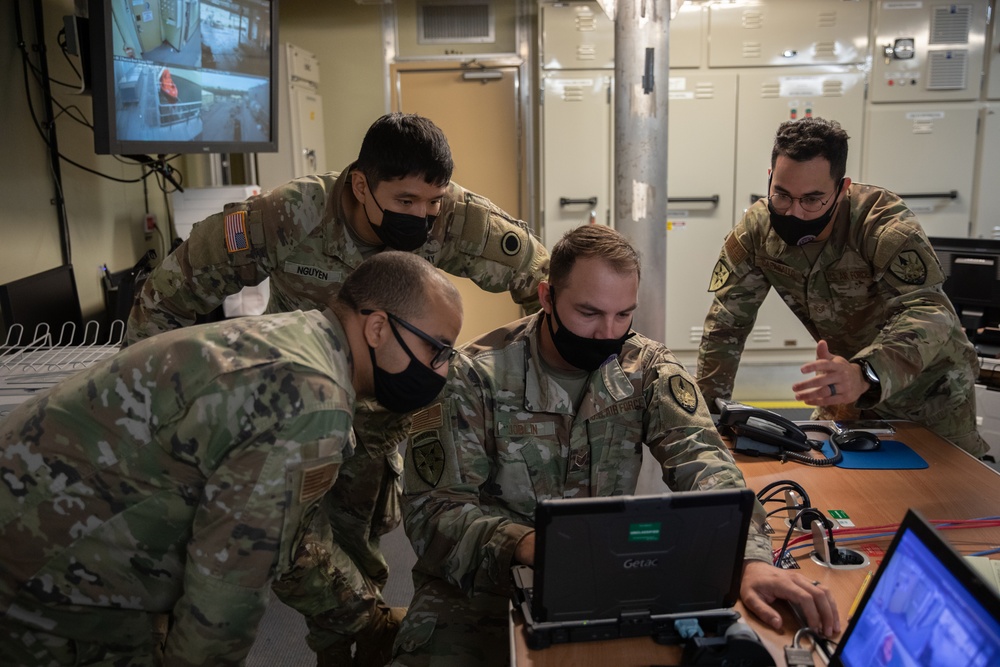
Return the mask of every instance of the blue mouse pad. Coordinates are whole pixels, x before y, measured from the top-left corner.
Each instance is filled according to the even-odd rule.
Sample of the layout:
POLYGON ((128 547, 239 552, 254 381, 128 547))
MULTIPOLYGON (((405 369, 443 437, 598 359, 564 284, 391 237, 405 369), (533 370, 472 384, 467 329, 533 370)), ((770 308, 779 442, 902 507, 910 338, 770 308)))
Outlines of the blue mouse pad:
MULTIPOLYGON (((846 469, 924 469, 929 467, 928 463, 918 454, 902 442, 891 440, 882 439, 880 449, 873 452, 853 452, 843 451, 843 460, 835 466, 846 469)), ((821 451, 827 457, 832 456, 833 451, 829 441, 825 441, 821 451)))

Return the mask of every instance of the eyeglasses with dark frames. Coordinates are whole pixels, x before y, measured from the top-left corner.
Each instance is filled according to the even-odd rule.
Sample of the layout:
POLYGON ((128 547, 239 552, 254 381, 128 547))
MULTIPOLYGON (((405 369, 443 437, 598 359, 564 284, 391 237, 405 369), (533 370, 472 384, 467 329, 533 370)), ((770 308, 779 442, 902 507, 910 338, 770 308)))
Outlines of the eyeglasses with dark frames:
MULTIPOLYGON (((448 362, 458 353, 453 346, 445 344, 403 319, 390 312, 386 311, 395 335, 406 352, 411 352, 396 330, 393 323, 397 323, 429 344, 435 352, 430 363, 431 369, 436 369, 448 362)), ((361 309, 360 314, 369 315, 376 311, 370 309, 361 309)))
POLYGON ((768 199, 772 207, 779 213, 783 213, 791 208, 792 204, 796 201, 799 201, 801 208, 805 211, 812 213, 821 211, 840 191, 843 180, 841 179, 838 183, 833 193, 824 200, 822 196, 812 195, 808 195, 801 197, 792 197, 783 193, 775 193, 769 196, 768 199))

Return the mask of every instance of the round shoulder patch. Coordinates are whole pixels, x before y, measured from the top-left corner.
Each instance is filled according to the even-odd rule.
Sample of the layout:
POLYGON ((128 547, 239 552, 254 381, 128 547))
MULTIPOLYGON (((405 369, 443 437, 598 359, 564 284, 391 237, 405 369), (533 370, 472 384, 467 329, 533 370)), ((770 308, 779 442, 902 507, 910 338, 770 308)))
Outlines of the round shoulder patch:
POLYGON ((708 292, 715 292, 722 288, 726 283, 731 273, 729 268, 722 259, 719 259, 713 270, 708 292))
POLYGON ((669 385, 671 393, 676 402, 687 412, 693 414, 696 410, 698 406, 698 394, 693 384, 682 375, 676 374, 669 378, 669 385))
POLYGON ((899 253, 893 260, 889 268, 890 272, 896 277, 905 283, 913 285, 918 285, 926 283, 927 273, 927 268, 923 259, 916 250, 906 250, 899 253))
POLYGON ((506 255, 511 256, 517 255, 521 250, 522 246, 522 242, 518 234, 513 231, 508 231, 503 236, 501 240, 501 246, 502 250, 506 255))

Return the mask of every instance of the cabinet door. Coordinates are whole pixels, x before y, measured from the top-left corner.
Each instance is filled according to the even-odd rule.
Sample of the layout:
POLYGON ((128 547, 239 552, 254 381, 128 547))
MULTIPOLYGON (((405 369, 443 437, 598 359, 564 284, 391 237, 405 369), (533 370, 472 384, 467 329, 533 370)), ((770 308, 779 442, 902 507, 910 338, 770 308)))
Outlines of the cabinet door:
POLYGON ((612 72, 600 70, 576 70, 572 71, 545 71, 542 75, 543 94, 542 115, 542 178, 543 240, 549 249, 570 229, 585 223, 611 224, 611 176, 613 172, 611 83, 612 72))
POLYGON ((769 0, 765 3, 760 2, 724 4, 714 2, 710 7, 710 28, 709 67, 744 67, 863 63, 867 54, 869 5, 868 1, 846 2, 839 0, 769 0))
POLYGON ((712 295, 708 291, 712 271, 725 236, 733 226, 732 207, 735 161, 737 78, 735 73, 707 73, 672 70, 670 79, 668 172, 667 258, 665 295, 666 303, 666 344, 674 350, 697 350, 700 343, 704 320, 712 301, 712 295))
POLYGON ((556 4, 544 4, 540 7, 541 39, 541 68, 546 69, 614 69, 614 24, 606 15, 597 2, 561 2, 556 4))
POLYGON ((868 138, 865 149, 862 177, 865 182, 885 187, 902 196, 929 236, 965 237, 969 234, 976 148, 978 104, 971 102, 944 102, 915 104, 869 105, 865 133, 868 138))

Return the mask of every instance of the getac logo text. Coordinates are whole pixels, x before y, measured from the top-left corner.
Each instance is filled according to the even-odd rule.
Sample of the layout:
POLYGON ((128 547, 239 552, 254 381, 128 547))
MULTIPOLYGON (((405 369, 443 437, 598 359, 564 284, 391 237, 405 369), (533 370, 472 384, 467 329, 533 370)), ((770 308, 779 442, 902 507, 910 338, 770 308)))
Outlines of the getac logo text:
POLYGON ((631 559, 631 558, 624 561, 624 568, 627 569, 652 568, 658 566, 658 559, 631 559))

